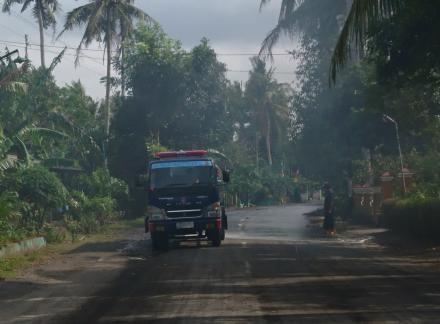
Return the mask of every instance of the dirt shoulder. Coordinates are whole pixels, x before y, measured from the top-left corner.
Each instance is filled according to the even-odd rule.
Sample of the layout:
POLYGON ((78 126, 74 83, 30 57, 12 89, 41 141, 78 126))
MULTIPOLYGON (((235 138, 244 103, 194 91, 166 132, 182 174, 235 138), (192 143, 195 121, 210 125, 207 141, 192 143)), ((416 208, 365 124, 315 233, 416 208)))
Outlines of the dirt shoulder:
POLYGON ((80 235, 74 242, 70 241, 66 241, 61 243, 49 244, 44 248, 26 253, 20 254, 5 258, 0 259, 0 281, 22 277, 27 275, 34 269, 42 265, 53 261, 69 252, 77 249, 86 244, 100 242, 106 242, 123 238, 134 229, 139 228, 143 226, 143 219, 137 219, 133 220, 124 220, 107 226, 100 233, 89 235, 80 235))
POLYGON ((143 226, 139 226, 140 221, 131 221, 111 225, 102 233, 85 237, 81 241, 50 246, 39 253, 35 260, 28 260, 18 269, 0 283, 0 312, 2 316, 2 323, 13 323, 22 321, 36 323, 45 323, 51 320, 55 314, 58 316, 75 310, 89 298, 93 298, 96 291, 112 282, 126 266, 130 258, 127 251, 140 244, 146 244, 143 226))

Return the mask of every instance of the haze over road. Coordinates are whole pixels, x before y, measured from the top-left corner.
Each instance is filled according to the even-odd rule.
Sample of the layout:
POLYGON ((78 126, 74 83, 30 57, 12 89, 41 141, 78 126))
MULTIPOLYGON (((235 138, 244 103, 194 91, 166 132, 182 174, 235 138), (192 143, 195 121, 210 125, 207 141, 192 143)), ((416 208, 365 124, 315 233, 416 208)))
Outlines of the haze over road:
POLYGON ((3 323, 45 323, 51 320, 57 323, 283 323, 310 322, 437 322, 440 314, 440 283, 438 271, 438 257, 413 255, 388 251, 368 241, 366 236, 326 238, 319 235, 303 213, 314 210, 316 206, 299 205, 229 212, 230 230, 223 245, 217 249, 204 243, 197 247, 195 243, 186 243, 167 252, 156 254, 151 251, 149 240, 143 241, 141 233, 119 242, 86 245, 57 261, 37 269, 32 277, 0 283, 0 312, 3 323))

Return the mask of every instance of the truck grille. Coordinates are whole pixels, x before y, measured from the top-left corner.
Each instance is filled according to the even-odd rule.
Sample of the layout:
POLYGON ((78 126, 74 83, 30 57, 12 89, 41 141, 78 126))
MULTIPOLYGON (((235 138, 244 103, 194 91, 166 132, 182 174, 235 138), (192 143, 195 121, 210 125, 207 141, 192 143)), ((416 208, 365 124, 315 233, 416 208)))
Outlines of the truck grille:
POLYGON ((202 210, 200 209, 192 209, 190 210, 174 210, 166 211, 167 217, 171 219, 176 218, 186 218, 201 217, 202 215, 202 210))

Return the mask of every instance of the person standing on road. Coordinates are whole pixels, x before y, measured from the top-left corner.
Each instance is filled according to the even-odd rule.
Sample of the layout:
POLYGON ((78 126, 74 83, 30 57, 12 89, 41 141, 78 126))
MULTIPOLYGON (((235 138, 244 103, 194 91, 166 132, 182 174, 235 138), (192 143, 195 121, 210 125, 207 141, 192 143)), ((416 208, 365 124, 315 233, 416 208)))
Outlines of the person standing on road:
POLYGON ((325 183, 324 186, 325 197, 324 202, 324 223, 323 225, 324 229, 328 235, 334 235, 335 233, 334 218, 334 197, 332 189, 329 183, 325 183))

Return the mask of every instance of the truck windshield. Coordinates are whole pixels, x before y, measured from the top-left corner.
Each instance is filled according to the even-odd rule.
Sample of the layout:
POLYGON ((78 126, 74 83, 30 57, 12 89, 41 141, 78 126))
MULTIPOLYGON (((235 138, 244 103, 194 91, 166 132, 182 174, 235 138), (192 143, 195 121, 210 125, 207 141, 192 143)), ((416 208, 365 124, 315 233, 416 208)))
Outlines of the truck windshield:
POLYGON ((207 160, 199 160, 197 161, 183 161, 161 162, 156 162, 151 165, 150 182, 150 188, 151 190, 175 187, 189 186, 201 184, 206 184, 210 183, 211 173, 213 166, 211 161, 207 160))

